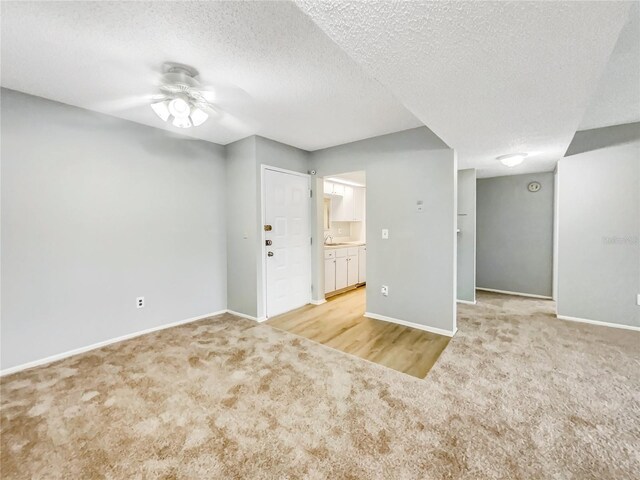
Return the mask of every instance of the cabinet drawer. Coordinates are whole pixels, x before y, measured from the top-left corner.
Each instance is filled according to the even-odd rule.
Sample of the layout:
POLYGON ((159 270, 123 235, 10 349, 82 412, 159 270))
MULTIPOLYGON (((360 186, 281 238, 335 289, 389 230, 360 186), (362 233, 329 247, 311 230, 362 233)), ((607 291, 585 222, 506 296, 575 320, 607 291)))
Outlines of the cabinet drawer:
POLYGON ((347 257, 348 255, 348 248, 345 248, 341 249, 337 249, 335 250, 335 254, 336 258, 347 257))
POLYGON ((325 250, 324 254, 324 258, 326 259, 330 259, 335 258, 335 250, 325 250))
POLYGON ((349 256, 358 255, 359 248, 357 247, 351 247, 349 248, 348 249, 348 254, 349 256))

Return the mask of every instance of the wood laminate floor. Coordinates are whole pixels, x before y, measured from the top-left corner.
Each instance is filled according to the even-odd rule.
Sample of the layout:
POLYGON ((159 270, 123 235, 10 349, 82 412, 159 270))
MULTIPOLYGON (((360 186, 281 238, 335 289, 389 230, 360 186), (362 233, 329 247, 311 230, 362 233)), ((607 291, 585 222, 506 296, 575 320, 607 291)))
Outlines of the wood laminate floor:
POLYGON ((266 323, 272 326, 339 350, 419 378, 425 377, 449 342, 450 338, 404 326, 364 317, 366 288, 362 287, 328 299, 326 303, 318 306, 308 305, 288 313, 269 319, 266 323))

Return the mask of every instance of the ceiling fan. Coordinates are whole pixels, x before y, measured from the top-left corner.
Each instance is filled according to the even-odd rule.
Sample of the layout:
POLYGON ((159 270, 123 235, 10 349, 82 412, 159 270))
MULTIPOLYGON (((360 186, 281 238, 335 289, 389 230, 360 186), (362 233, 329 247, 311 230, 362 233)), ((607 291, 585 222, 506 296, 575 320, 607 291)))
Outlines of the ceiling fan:
POLYGON ((159 88, 161 93, 159 97, 154 98, 151 108, 165 122, 171 119, 174 126, 181 128, 188 128, 201 125, 209 118, 210 114, 217 114, 218 112, 211 100, 215 93, 204 88, 197 79, 199 75, 198 70, 186 65, 167 62, 163 67, 164 72, 161 78, 159 88))

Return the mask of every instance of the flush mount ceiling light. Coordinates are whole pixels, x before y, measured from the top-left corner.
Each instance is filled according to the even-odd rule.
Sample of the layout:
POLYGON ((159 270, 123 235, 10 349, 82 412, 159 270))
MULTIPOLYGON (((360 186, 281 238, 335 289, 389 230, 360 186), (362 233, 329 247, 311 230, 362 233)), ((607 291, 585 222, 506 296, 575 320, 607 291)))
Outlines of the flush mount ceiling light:
POLYGON ((211 112, 215 112, 215 108, 212 103, 207 100, 207 96, 212 97, 213 93, 202 88, 196 79, 198 71, 189 66, 172 63, 167 63, 164 67, 164 74, 161 80, 160 89, 162 93, 161 101, 152 102, 151 107, 160 119, 166 122, 173 118, 172 125, 181 128, 188 128, 201 125, 208 119, 211 112))
POLYGON ((529 154, 525 153, 516 153, 512 154, 503 155, 496 158, 504 165, 508 167, 513 167, 518 165, 522 163, 524 159, 529 154))

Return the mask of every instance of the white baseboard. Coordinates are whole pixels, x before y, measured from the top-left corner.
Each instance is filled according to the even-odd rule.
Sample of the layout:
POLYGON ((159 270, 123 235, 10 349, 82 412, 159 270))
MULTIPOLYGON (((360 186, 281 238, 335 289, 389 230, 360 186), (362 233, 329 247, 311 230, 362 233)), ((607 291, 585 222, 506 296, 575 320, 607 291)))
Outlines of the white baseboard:
POLYGON ((321 299, 323 300, 312 300, 311 299, 310 304, 317 305, 321 305, 327 302, 326 299, 321 299))
POLYGON ((553 298, 550 296, 545 296, 525 293, 508 291, 494 289, 484 288, 477 287, 476 290, 486 291, 488 292, 504 294, 517 296, 521 296, 540 299, 545 299, 550 300, 553 298))
POLYGON ((477 302, 474 300, 475 301, 470 301, 457 299, 456 302, 459 303, 463 304, 476 305, 477 302))
POLYGON ((620 324, 599 321, 575 317, 560 315, 556 315, 557 319, 568 321, 582 323, 591 324, 600 326, 604 326, 614 328, 630 330, 635 331, 640 331, 640 326, 632 326, 620 324))
POLYGON ((437 334, 445 336, 453 337, 457 331, 457 328, 452 331, 450 330, 446 330, 428 326, 394 318, 381 315, 369 312, 365 312, 364 317, 380 320, 401 325, 437 334))
POLYGON ((23 364, 5 369, 0 370, 0 376, 4 376, 24 370, 56 361, 79 354, 103 347, 150 333, 181 325, 204 319, 210 317, 222 314, 227 312, 227 310, 223 310, 214 312, 159 326, 132 333, 86 346, 23 364))
POLYGON ((226 310, 226 314, 227 313, 243 318, 255 321, 259 323, 263 322, 267 320, 267 316, 259 317, 252 316, 238 312, 231 310, 226 310))

